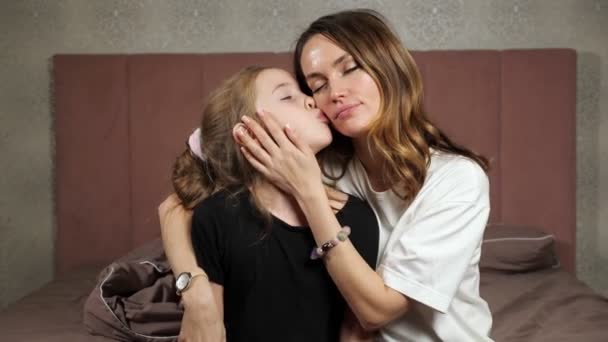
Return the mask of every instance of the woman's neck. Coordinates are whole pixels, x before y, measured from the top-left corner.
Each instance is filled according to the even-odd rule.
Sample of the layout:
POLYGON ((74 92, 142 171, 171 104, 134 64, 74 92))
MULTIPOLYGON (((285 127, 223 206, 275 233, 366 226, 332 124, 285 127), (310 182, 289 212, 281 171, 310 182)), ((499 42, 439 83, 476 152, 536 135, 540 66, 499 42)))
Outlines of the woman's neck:
POLYGON ((379 155, 368 142, 368 137, 362 137, 364 138, 353 139, 353 143, 355 154, 362 164, 364 168, 373 190, 379 192, 388 190, 390 187, 389 181, 383 178, 383 166, 384 164, 378 156, 379 155))
POLYGON ((263 206, 274 216, 292 226, 307 226, 307 221, 298 204, 294 197, 286 193, 271 183, 264 181, 253 188, 253 190, 261 200, 263 206))

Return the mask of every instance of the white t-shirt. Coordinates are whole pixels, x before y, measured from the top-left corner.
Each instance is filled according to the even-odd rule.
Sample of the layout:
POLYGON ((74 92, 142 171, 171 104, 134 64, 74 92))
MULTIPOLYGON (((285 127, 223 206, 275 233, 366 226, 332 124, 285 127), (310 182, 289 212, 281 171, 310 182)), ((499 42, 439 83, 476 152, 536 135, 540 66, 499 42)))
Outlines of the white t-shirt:
POLYGON ((411 299, 409 312, 381 329, 378 340, 387 342, 464 341, 492 341, 489 337, 492 321, 489 307, 479 294, 480 275, 478 265, 480 257, 482 237, 488 219, 490 207, 488 178, 479 165, 465 157, 434 151, 431 157, 431 161, 423 187, 411 203, 406 203, 391 191, 377 192, 372 189, 362 164, 355 156, 348 166, 345 175, 336 184, 338 189, 367 200, 377 215, 380 228, 380 241, 377 271, 388 286, 411 299))

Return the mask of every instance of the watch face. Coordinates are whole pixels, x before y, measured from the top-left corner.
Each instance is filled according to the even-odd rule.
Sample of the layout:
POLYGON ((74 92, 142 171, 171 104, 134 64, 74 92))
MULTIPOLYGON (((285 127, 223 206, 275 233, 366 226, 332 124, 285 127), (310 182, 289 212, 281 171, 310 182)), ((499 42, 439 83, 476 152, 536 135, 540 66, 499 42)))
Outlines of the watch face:
POLYGON ((187 286, 189 282, 190 278, 190 275, 187 273, 181 273, 178 277, 176 281, 176 286, 179 291, 184 290, 187 286))

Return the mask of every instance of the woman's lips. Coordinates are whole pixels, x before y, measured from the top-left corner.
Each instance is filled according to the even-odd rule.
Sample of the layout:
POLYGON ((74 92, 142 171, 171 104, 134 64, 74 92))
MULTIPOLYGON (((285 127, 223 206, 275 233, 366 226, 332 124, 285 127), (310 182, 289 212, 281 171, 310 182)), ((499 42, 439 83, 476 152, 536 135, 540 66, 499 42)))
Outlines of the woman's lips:
POLYGON ((343 107, 335 114, 334 118, 335 120, 344 119, 350 116, 354 110, 355 108, 359 106, 359 104, 354 104, 356 105, 348 105, 344 107, 343 107))

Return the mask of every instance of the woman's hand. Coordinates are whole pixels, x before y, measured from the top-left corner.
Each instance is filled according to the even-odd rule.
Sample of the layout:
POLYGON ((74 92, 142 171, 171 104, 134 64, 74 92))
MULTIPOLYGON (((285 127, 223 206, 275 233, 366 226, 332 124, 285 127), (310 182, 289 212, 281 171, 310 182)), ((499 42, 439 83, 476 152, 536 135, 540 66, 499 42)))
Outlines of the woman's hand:
POLYGON ((222 320, 213 319, 214 315, 208 313, 204 310, 199 310, 192 308, 188 308, 184 310, 184 315, 182 320, 180 332, 178 338, 178 342, 222 342, 226 341, 225 330, 222 320))
POLYGON ((307 144, 302 142, 294 131, 287 124, 283 130, 270 113, 258 110, 258 115, 269 133, 258 123, 245 115, 242 119, 253 137, 241 126, 235 127, 235 139, 241 146, 241 150, 246 158, 256 170, 263 174, 266 178, 284 191, 293 195, 297 198, 303 198, 311 191, 323 191, 320 169, 314 153, 307 144))
POLYGON ((217 301, 211 293, 210 283, 205 278, 195 278, 189 289, 183 293, 182 301, 184 305, 184 314, 178 339, 179 342, 225 342, 226 340, 223 315, 217 301))

